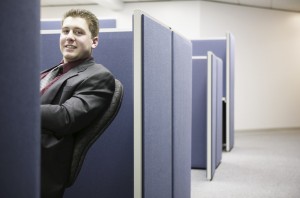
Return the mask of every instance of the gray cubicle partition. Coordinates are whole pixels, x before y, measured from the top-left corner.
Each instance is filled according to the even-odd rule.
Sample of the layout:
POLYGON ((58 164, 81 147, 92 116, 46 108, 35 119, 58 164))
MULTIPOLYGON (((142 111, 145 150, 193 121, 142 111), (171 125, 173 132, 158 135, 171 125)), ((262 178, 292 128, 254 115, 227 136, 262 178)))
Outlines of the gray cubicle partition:
MULTIPOLYGON (((134 62, 134 72, 135 77, 134 86, 134 94, 138 94, 140 104, 137 104, 136 97, 134 103, 134 112, 139 108, 135 105, 140 105, 141 124, 140 129, 134 129, 135 138, 139 135, 140 146, 133 149, 136 151, 141 149, 141 156, 136 160, 140 160, 139 174, 142 177, 141 182, 141 194, 135 198, 139 197, 146 198, 172 198, 172 33, 170 29, 160 24, 143 14, 136 12, 134 16, 134 31, 140 28, 141 35, 138 41, 134 40, 134 46, 141 44, 140 51, 135 51, 133 56, 140 56, 140 62, 134 62), (139 75, 140 81, 135 80, 139 75)), ((134 114, 135 121, 138 114, 134 114)), ((134 36, 137 36, 137 32, 134 32, 134 36)))
POLYGON ((193 83, 192 88, 193 92, 192 97, 192 162, 191 167, 196 169, 197 168, 206 169, 206 160, 207 140, 206 142, 207 136, 207 78, 207 74, 208 70, 207 63, 207 56, 203 56, 201 57, 193 58, 193 67, 192 65, 193 72, 192 79, 193 83))
POLYGON ((161 24, 152 18, 140 11, 136 11, 134 15, 134 198, 171 198, 173 197, 190 198, 190 160, 191 122, 189 118, 191 117, 191 107, 189 103, 191 102, 191 68, 191 48, 190 42, 171 31, 171 29, 161 24), (187 116, 181 120, 182 116, 187 116))
POLYGON ((38 55, 40 52, 39 27, 40 13, 40 1, 35 0, 29 1, 10 0, 10 1, 0 1, 0 9, 1 27, 0 40, 2 47, 0 55, 1 64, 0 81, 0 90, 1 94, 0 99, 0 154, 1 158, 0 167, 0 198, 40 198, 40 136, 39 83, 39 70, 40 58, 38 55))
POLYGON ((232 33, 226 33, 226 37, 201 39, 197 40, 192 40, 193 48, 193 56, 206 56, 208 51, 212 51, 215 55, 222 59, 223 63, 223 87, 224 107, 224 112, 223 117, 224 121, 223 134, 223 141, 226 151, 230 151, 234 146, 234 64, 235 44, 234 37, 232 33))
POLYGON ((222 156, 222 60, 209 51, 207 56, 193 57, 193 97, 192 104, 193 108, 192 113, 192 168, 196 168, 207 169, 207 179, 212 180, 215 170, 221 162, 222 156))
MULTIPOLYGON (((44 20, 40 21, 41 30, 57 30, 61 29, 61 19, 55 19, 57 20, 51 19, 47 20, 44 20)), ((116 28, 116 19, 99 19, 99 23, 100 29, 105 28, 116 28)))
POLYGON ((173 33, 173 51, 172 55, 173 59, 173 198, 190 198, 191 190, 191 141, 192 119, 192 57, 192 45, 190 41, 186 39, 174 32, 173 33))
POLYGON ((223 67, 222 60, 216 56, 212 52, 208 52, 208 79, 207 106, 207 179, 212 180, 216 169, 221 162, 222 156, 222 86, 223 84, 222 77, 223 71, 222 73, 223 67))
POLYGON ((58 30, 55 32, 49 32, 49 33, 46 31, 42 32, 40 36, 41 38, 41 52, 40 54, 41 58, 40 71, 42 71, 59 64, 62 59, 62 55, 61 54, 59 45, 60 31, 58 30))
POLYGON ((133 36, 132 31, 123 32, 100 32, 100 41, 99 45, 93 52, 96 61, 106 66, 122 83, 124 87, 124 95, 121 108, 117 116, 110 126, 106 130, 106 131, 95 143, 88 153, 79 177, 75 185, 67 193, 66 198, 84 197, 95 198, 101 197, 106 198, 117 198, 115 197, 129 198, 133 198, 133 63, 132 59, 133 55, 133 36))
MULTIPOLYGON (((192 40, 193 50, 193 56, 207 56, 207 52, 210 51, 214 53, 217 56, 222 59, 223 63, 224 63, 223 67, 224 69, 222 70, 226 71, 227 49, 227 41, 226 37, 220 37, 218 38, 208 38, 196 40, 192 40)), ((226 72, 223 72, 223 82, 224 80, 223 87, 223 97, 226 97, 226 72)))
MULTIPOLYGON (((122 83, 124 87, 124 95, 122 105, 117 116, 110 126, 106 130, 104 134, 95 142, 88 152, 80 173, 74 185, 66 190, 65 198, 79 198, 83 197, 96 198, 100 197, 107 198, 117 198, 115 197, 129 198, 133 198, 133 64, 132 60, 133 54, 133 35, 132 31, 119 31, 115 30, 110 32, 100 32, 99 36, 100 40, 98 47, 93 52, 93 56, 97 62, 106 66, 122 83)), ((45 31, 42 35, 42 60, 43 70, 58 63, 62 58, 58 46, 59 32, 55 33, 52 32, 48 34, 45 31)))

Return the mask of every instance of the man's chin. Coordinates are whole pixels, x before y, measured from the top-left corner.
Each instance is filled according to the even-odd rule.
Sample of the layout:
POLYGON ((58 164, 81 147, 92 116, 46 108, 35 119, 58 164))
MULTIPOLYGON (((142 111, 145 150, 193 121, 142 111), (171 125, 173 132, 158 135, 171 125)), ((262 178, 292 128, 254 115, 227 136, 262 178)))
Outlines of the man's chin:
POLYGON ((78 59, 78 57, 76 56, 69 55, 65 55, 64 57, 64 61, 65 60, 68 62, 72 62, 78 59))

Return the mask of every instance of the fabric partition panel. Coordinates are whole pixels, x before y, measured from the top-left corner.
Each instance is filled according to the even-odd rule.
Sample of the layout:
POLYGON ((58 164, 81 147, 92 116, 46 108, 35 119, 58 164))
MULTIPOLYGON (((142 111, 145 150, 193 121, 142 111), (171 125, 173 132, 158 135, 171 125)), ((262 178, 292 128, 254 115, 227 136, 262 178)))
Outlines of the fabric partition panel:
MULTIPOLYGON (((44 20, 40 21, 41 26, 41 30, 59 30, 61 29, 62 21, 60 20, 44 20)), ((116 19, 99 19, 99 23, 100 29, 105 28, 116 28, 116 19)))
POLYGON ((41 37, 41 63, 40 70, 42 71, 50 68, 54 66, 59 64, 62 60, 62 55, 60 51, 59 44, 60 33, 56 32, 58 33, 44 33, 40 35, 41 37))
POLYGON ((195 169, 199 168, 202 169, 206 169, 206 156, 207 140, 206 142, 207 136, 207 67, 207 56, 197 58, 193 58, 192 63, 192 68, 193 72, 192 77, 192 119, 192 154, 191 167, 195 169))
POLYGON ((234 122, 234 94, 235 88, 234 90, 235 80, 235 51, 235 39, 233 35, 234 34, 228 33, 226 34, 227 40, 227 63, 226 63, 229 67, 226 68, 226 74, 227 84, 226 91, 228 96, 226 100, 227 104, 226 113, 227 120, 226 121, 227 132, 226 137, 227 138, 226 142, 227 142, 226 146, 226 150, 229 151, 234 147, 234 129, 235 131, 234 122))
POLYGON ((207 179, 212 181, 215 170, 221 162, 222 156, 222 81, 222 60, 216 56, 210 51, 207 56, 193 57, 193 78, 192 115, 192 168, 207 169, 207 179))
POLYGON ((234 49, 234 38, 233 34, 228 32, 225 37, 217 38, 210 38, 198 40, 192 40, 193 48, 193 56, 205 56, 209 50, 222 60, 223 64, 223 86, 222 91, 224 99, 223 104, 224 102, 224 110, 225 112, 223 118, 224 125, 223 130, 223 141, 226 151, 230 151, 234 146, 234 49))
MULTIPOLYGON (((227 56, 226 55, 226 38, 224 37, 220 37, 222 38, 212 38, 197 40, 192 40, 193 50, 193 56, 207 56, 207 52, 210 51, 220 58, 221 58, 224 64, 223 66, 225 72, 226 64, 225 66, 227 56)), ((223 81, 224 79, 223 88, 223 97, 226 97, 226 74, 224 71, 223 81)))
POLYGON ((223 114, 224 116, 223 109, 223 97, 222 93, 223 81, 223 60, 216 56, 214 56, 214 62, 216 66, 216 88, 217 86, 216 100, 217 104, 216 105, 216 112, 217 126, 216 131, 217 129, 216 146, 216 157, 217 167, 221 162, 222 158, 223 142, 223 114))
POLYGON ((216 166, 216 155, 217 149, 216 151, 217 144, 216 146, 217 130, 217 85, 216 87, 217 83, 216 84, 217 78, 217 74, 216 61, 214 57, 211 52, 208 52, 208 71, 207 76, 208 74, 207 89, 207 150, 206 148, 207 155, 207 159, 206 164, 207 174, 206 176, 208 180, 212 180, 215 172, 216 166))
MULTIPOLYGON (((73 186, 67 189, 64 197, 69 198, 79 198, 83 197, 96 198, 100 197, 111 198, 121 197, 128 198, 133 198, 133 64, 132 60, 133 54, 133 35, 132 31, 100 32, 100 41, 98 46, 93 52, 93 56, 96 62, 104 65, 121 81, 124 87, 124 95, 121 107, 117 116, 101 137, 96 141, 88 151, 80 173, 77 178, 73 186)), ((61 60, 61 55, 58 46, 59 33, 54 34, 42 34, 42 46, 44 46, 42 57, 42 61, 43 69, 49 68, 61 60)))
POLYGON ((35 0, 31 1, 25 1, 11 0, 9 1, 1 1, 0 6, 1 9, 0 16, 2 20, 1 25, 0 41, 3 47, 0 56, 2 67, 0 74, 0 89, 1 93, 0 102, 0 121, 1 125, 0 134, 0 154, 1 158, 0 167, 0 197, 5 198, 40 198, 40 112, 39 89, 39 69, 40 59, 39 55, 40 51, 39 28, 40 12, 40 1, 35 0))
POLYGON ((93 55, 96 61, 106 66, 122 83, 124 87, 124 95, 121 108, 117 116, 110 126, 106 130, 104 134, 97 140, 87 154, 85 162, 77 181, 74 186, 70 188, 66 194, 66 198, 84 197, 95 198, 101 197, 108 198, 117 198, 115 197, 129 198, 133 198, 133 88, 133 64, 132 60, 133 54, 133 35, 131 31, 129 32, 100 32, 100 41, 98 47, 94 50, 93 55))
POLYGON ((172 31, 173 35, 173 104, 173 198, 190 198, 191 194, 191 141, 192 97, 192 46, 190 41, 172 31))
POLYGON ((143 15, 143 22, 142 26, 143 30, 143 48, 142 52, 143 60, 143 113, 143 176, 143 198, 172 198, 172 101, 172 51, 171 47, 172 39, 171 30, 161 25, 147 16, 143 15))
POLYGON ((208 54, 208 65, 207 98, 207 158, 207 179, 212 180, 216 169, 221 162, 222 154, 222 96, 221 92, 222 88, 222 78, 218 78, 222 75, 222 60, 215 55, 209 51, 208 54))

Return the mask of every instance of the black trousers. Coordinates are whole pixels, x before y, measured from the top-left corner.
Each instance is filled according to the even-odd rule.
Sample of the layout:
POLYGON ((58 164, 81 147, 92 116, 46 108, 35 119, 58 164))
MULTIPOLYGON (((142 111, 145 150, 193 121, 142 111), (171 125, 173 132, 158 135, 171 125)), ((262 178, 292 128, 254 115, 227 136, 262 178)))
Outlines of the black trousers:
POLYGON ((51 137, 51 135, 42 134, 41 160, 41 198, 63 198, 64 193, 67 182, 69 178, 71 161, 73 152, 73 137, 63 137, 59 139, 55 137, 51 137))

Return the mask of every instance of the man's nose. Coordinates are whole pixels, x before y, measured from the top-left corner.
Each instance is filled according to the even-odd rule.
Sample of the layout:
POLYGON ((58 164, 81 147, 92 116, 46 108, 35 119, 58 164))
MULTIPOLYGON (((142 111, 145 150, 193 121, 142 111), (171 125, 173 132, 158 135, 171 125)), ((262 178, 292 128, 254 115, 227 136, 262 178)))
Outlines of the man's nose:
POLYGON ((69 33, 67 35, 67 40, 75 40, 75 39, 73 31, 69 31, 69 33))

